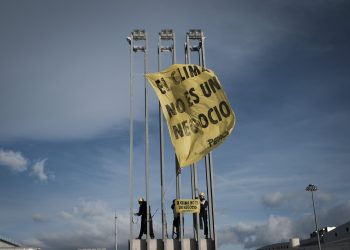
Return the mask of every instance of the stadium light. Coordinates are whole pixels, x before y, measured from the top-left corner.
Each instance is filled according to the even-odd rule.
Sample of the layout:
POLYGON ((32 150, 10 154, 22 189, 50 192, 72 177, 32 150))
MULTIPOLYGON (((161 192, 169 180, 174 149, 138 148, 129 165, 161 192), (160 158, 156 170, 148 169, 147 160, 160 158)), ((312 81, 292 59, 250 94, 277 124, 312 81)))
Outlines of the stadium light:
POLYGON ((135 29, 132 33, 133 39, 136 40, 146 40, 146 36, 145 31, 144 29, 135 29))
POLYGON ((199 29, 190 29, 188 33, 189 39, 197 39, 199 40, 203 38, 203 32, 199 29))
POLYGON ((160 33, 159 31, 159 35, 162 40, 173 40, 174 36, 173 30, 171 29, 163 29, 163 31, 162 29, 160 33))
POLYGON ((314 216, 316 231, 318 242, 318 244, 319 250, 321 250, 321 246, 320 241, 318 229, 317 222, 316 214, 315 209, 313 193, 314 192, 318 190, 316 185, 310 184, 306 187, 306 189, 304 190, 311 192, 312 196, 312 202, 313 206, 314 216))

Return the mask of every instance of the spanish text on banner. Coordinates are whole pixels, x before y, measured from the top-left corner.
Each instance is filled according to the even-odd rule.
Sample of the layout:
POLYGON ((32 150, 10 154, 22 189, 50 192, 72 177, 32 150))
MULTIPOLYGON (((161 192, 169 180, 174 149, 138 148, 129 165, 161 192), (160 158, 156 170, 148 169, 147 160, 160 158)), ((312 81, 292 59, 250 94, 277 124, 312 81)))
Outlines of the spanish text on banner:
POLYGON ((177 199, 175 202, 175 211, 178 213, 199 213, 200 211, 200 200, 198 199, 177 199))
POLYGON ((156 93, 159 99, 163 113, 166 119, 170 135, 180 166, 185 167, 199 160, 224 141, 232 131, 235 123, 235 115, 220 83, 213 71, 194 64, 174 64, 161 72, 146 74, 146 76, 156 93))

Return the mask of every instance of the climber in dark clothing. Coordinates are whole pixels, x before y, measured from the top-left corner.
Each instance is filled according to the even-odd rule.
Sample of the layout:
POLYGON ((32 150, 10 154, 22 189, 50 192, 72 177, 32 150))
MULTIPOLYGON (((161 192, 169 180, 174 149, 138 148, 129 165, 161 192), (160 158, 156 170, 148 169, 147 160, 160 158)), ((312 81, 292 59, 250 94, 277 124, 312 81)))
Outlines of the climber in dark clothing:
MULTIPOLYGON (((141 216, 141 224, 140 231, 139 235, 137 239, 141 239, 144 233, 145 234, 147 235, 147 203, 141 196, 138 201, 139 205, 139 211, 138 213, 134 213, 134 215, 139 216, 141 216)), ((151 218, 150 219, 150 236, 153 240, 154 239, 153 226, 153 224, 151 218)))
POLYGON ((176 239, 179 239, 180 235, 180 214, 176 212, 175 205, 175 201, 176 201, 174 198, 172 206, 171 207, 173 211, 173 239, 175 234, 176 234, 176 239))
POLYGON ((204 192, 201 192, 199 196, 200 200, 200 215, 199 213, 200 221, 200 228, 203 229, 203 223, 204 225, 204 234, 206 239, 208 239, 208 226, 207 215, 208 205, 208 201, 205 200, 204 192))

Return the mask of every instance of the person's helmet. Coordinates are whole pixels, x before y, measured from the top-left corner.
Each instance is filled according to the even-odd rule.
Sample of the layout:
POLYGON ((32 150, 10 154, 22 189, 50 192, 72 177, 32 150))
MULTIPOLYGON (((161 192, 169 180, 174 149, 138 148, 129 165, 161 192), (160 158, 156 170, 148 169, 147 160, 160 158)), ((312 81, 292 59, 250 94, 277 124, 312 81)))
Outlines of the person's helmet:
POLYGON ((199 196, 202 197, 204 197, 205 196, 204 192, 200 192, 199 196))
POLYGON ((144 201, 143 197, 139 197, 138 201, 139 203, 144 201))

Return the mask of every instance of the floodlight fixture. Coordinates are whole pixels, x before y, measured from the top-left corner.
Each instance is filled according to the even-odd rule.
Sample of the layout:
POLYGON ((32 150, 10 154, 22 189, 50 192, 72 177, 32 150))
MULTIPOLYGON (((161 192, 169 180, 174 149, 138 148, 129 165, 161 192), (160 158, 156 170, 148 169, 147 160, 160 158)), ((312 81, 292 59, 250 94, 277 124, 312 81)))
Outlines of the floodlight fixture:
POLYGON ((133 51, 136 52, 140 51, 143 52, 145 51, 145 46, 133 46, 133 51))
POLYGON ((195 46, 191 46, 190 49, 192 51, 200 51, 201 47, 201 44, 199 44, 195 46))
POLYGON ((199 29, 190 29, 188 33, 187 34, 189 38, 190 39, 194 39, 201 40, 203 37, 203 32, 199 29))
POLYGON ((173 40, 174 38, 174 34, 172 29, 163 29, 163 31, 162 29, 160 33, 159 31, 159 35, 161 39, 162 40, 173 40))
POLYGON ((312 184, 309 184, 306 188, 305 190, 307 191, 311 191, 312 192, 317 191, 317 186, 312 184))
POLYGON ((173 46, 162 46, 161 48, 160 46, 160 51, 163 52, 171 52, 173 50, 173 46))
POLYGON ((136 29, 132 32, 132 36, 134 40, 146 40, 146 33, 144 29, 136 29))

